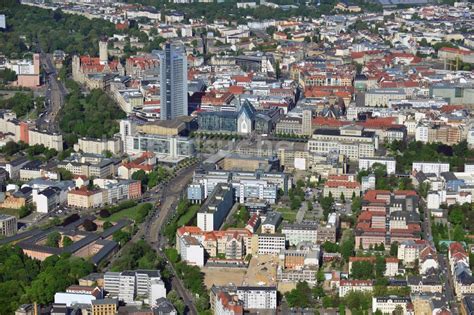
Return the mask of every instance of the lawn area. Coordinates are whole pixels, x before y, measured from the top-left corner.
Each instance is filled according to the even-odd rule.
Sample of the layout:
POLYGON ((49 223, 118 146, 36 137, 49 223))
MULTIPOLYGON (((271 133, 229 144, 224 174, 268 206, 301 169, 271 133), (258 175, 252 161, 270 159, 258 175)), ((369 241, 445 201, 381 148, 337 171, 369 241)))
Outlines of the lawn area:
POLYGON ((196 215, 201 206, 198 205, 192 205, 187 209, 186 213, 181 216, 177 222, 177 226, 180 227, 188 224, 196 215))
POLYGON ((16 217, 19 218, 19 209, 4 208, 0 208, 0 213, 3 214, 11 215, 16 217))
POLYGON ((135 205, 137 206, 121 210, 120 211, 113 214, 109 217, 104 220, 109 221, 116 222, 122 219, 127 218, 136 221, 138 220, 140 216, 138 212, 138 209, 140 209, 141 205, 135 205))
POLYGON ((290 210, 292 209, 285 207, 281 207, 283 208, 278 208, 276 211, 280 213, 281 213, 283 220, 287 221, 291 223, 295 221, 297 212, 296 210, 290 210))

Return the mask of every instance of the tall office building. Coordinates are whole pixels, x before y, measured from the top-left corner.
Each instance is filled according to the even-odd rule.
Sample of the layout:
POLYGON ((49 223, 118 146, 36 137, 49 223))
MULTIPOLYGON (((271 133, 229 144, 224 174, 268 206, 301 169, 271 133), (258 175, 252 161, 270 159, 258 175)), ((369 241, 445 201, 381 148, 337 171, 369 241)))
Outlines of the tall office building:
POLYGON ((158 54, 160 61, 160 95, 161 99, 160 112, 161 120, 171 120, 179 116, 188 115, 188 96, 187 73, 187 59, 185 49, 182 44, 174 43, 166 43, 164 51, 157 51, 153 53, 158 54))

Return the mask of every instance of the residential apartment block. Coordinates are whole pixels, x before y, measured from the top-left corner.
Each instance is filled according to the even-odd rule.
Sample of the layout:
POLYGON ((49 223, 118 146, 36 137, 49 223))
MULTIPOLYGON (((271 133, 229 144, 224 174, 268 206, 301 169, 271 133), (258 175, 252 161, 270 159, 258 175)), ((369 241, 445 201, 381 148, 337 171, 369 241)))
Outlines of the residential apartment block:
POLYGON ((372 292, 373 288, 373 281, 371 280, 341 280, 339 286, 339 297, 343 297, 347 295, 348 293, 353 291, 362 292, 372 292))
POLYGON ((243 314, 243 311, 267 311, 271 312, 276 310, 277 306, 277 288, 269 286, 260 286, 256 287, 250 286, 224 286, 220 287, 214 286, 210 288, 210 302, 212 314, 243 314))
POLYGON ((415 191, 396 191, 392 193, 388 191, 372 190, 368 190, 363 199, 362 211, 358 218, 355 229, 356 246, 359 246, 365 249, 380 244, 388 246, 393 242, 401 243, 404 241, 421 239, 420 216, 418 210, 418 197, 415 191))
POLYGON ((452 276, 456 297, 458 300, 462 300, 464 296, 474 294, 474 278, 471 271, 469 263, 469 255, 466 251, 461 243, 457 242, 454 242, 449 245, 448 250, 448 256, 450 271, 452 276))

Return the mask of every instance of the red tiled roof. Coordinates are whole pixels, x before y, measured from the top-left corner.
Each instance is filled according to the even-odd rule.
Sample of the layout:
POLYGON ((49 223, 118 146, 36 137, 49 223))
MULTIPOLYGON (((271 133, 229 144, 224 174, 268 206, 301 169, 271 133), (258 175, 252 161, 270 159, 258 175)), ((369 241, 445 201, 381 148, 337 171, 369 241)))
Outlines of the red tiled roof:
POLYGON ((234 86, 230 86, 228 89, 229 92, 235 95, 239 95, 244 94, 245 89, 243 88, 245 87, 240 86, 232 85, 234 86))
POLYGON ((358 182, 342 181, 328 181, 325 183, 325 187, 334 188, 343 186, 347 188, 351 188, 354 189, 360 187, 360 185, 358 182))
POLYGON ((463 50, 455 48, 447 47, 443 47, 438 50, 443 51, 453 53, 465 55, 469 55, 473 53, 472 51, 468 50, 463 50))
POLYGON ((82 186, 82 187, 74 189, 74 190, 69 191, 70 194, 86 196, 90 196, 95 194, 99 192, 97 191, 92 191, 88 190, 86 186, 82 186))
POLYGON ((367 256, 369 257, 349 257, 349 262, 358 262, 362 261, 375 262, 376 258, 377 257, 371 256, 367 256))
POLYGON ((336 119, 331 118, 327 118, 319 116, 312 119, 312 125, 315 126, 324 126, 335 127, 339 127, 350 124, 350 122, 341 121, 336 119))

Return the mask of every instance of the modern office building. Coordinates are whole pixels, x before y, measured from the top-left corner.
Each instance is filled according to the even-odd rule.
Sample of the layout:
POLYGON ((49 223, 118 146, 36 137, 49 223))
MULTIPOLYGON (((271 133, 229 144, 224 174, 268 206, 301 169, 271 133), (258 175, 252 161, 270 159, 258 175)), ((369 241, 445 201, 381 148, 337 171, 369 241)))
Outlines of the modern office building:
POLYGON ((234 203, 233 199, 234 195, 233 189, 231 185, 221 183, 216 186, 203 205, 197 214, 197 226, 204 231, 209 231, 218 230, 223 223, 231 209, 234 203))
POLYGON ((278 189, 283 190, 284 194, 287 194, 289 188, 292 184, 292 180, 290 174, 284 173, 263 172, 257 171, 253 172, 233 171, 213 171, 197 170, 194 175, 193 183, 188 188, 188 199, 193 202, 198 203, 203 201, 202 197, 207 198, 209 195, 219 183, 225 184, 230 183, 234 189, 234 196, 235 200, 241 203, 245 203, 249 200, 263 200, 271 204, 276 202, 278 189))
POLYGON ((258 255, 276 255, 286 248, 286 240, 284 234, 260 234, 257 236, 258 242, 258 247, 257 251, 258 255))
POLYGON ((127 303, 131 303, 137 298, 143 298, 146 303, 152 306, 156 304, 156 300, 162 297, 166 297, 166 289, 164 283, 161 279, 160 271, 156 270, 136 270, 134 271, 112 272, 106 272, 104 276, 104 288, 108 293, 110 297, 116 298, 127 303))
POLYGON ((158 54, 160 61, 160 93, 161 103, 160 114, 161 120, 171 120, 179 116, 188 115, 187 66, 187 58, 184 46, 177 43, 166 43, 164 51, 154 51, 153 54, 158 54))

